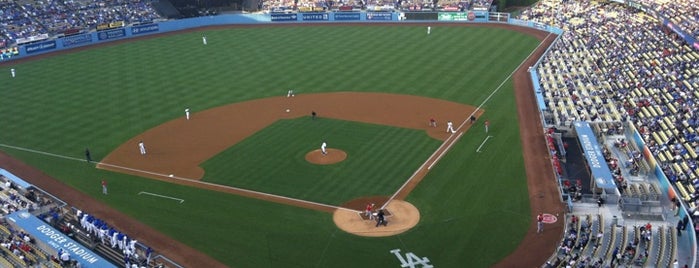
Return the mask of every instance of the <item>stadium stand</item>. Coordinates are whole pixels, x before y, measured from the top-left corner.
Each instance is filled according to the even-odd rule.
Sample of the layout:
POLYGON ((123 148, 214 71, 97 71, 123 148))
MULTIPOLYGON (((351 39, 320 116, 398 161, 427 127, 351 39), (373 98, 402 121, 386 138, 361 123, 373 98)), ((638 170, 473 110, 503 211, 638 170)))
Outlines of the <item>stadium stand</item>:
MULTIPOLYGON (((633 7, 618 3, 602 1, 565 1, 543 0, 523 12, 520 18, 554 26, 566 30, 535 69, 545 100, 545 122, 563 132, 572 131, 574 122, 585 121, 593 124, 608 166, 613 171, 620 198, 618 208, 624 212, 633 211, 633 217, 649 217, 657 227, 645 244, 641 242, 628 259, 634 263, 657 267, 669 267, 681 252, 674 226, 679 208, 675 200, 666 200, 656 182, 652 169, 654 164, 649 163, 635 143, 627 141, 632 130, 612 131, 612 126, 620 123, 638 131, 651 154, 678 194, 678 198, 689 208, 694 224, 698 221, 696 188, 699 184, 697 163, 699 151, 699 139, 696 134, 697 116, 699 53, 676 30, 664 26, 661 18, 666 18, 683 30, 697 37, 697 5, 691 1, 639 1, 643 6, 633 7), (675 213, 666 213, 664 208, 671 203, 675 213)), ((617 244, 605 244, 618 235, 614 230, 605 232, 601 251, 608 253, 603 259, 610 261, 609 250, 617 244)), ((646 237, 648 230, 639 230, 640 237, 646 237)), ((591 257, 600 256, 597 248, 591 257)), ((563 192, 568 195, 567 187, 563 185, 563 192)), ((575 213, 589 211, 578 208, 575 213)))
POLYGON ((112 227, 107 223, 76 208, 71 207, 51 195, 0 168, 0 215, 0 267, 54 267, 58 268, 79 267, 82 261, 79 257, 93 261, 105 259, 101 267, 128 267, 132 268, 153 267, 180 267, 176 264, 167 262, 167 258, 158 254, 154 250, 112 227), (72 239, 75 243, 62 242, 62 246, 71 245, 65 249, 47 237, 46 233, 59 233, 66 239, 72 239), (29 234, 36 230, 44 230, 43 237, 35 237, 29 234), (101 257, 84 257, 93 254, 101 257), (70 255, 79 252, 83 255, 70 255))
POLYGON ((90 1, 72 0, 61 1, 51 0, 23 0, 9 1, 0 1, 0 33, 6 44, 27 43, 41 40, 60 34, 71 34, 83 31, 97 30, 100 25, 120 24, 127 25, 146 23, 165 19, 153 8, 151 1, 129 0, 90 1))
POLYGON ((690 33, 696 38, 699 38, 699 5, 694 1, 661 1, 641 0, 640 2, 649 7, 660 15, 670 20, 674 24, 682 28, 685 32, 690 33))

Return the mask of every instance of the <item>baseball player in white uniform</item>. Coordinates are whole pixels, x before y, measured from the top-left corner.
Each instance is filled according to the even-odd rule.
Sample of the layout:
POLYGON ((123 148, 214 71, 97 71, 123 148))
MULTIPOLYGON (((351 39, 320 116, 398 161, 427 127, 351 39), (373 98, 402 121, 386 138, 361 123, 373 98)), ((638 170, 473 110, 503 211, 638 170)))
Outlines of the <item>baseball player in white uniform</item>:
POLYGON ((453 128, 453 123, 450 121, 448 121, 447 124, 447 129, 446 131, 451 133, 455 133, 455 130, 453 128))
POLYGON ((204 36, 202 36, 202 40, 204 45, 207 45, 207 38, 204 34, 204 36))
POLYGON ((323 155, 327 155, 327 151, 326 149, 327 145, 326 142, 323 142, 321 145, 321 151, 323 155))
POLYGON ((190 109, 188 108, 186 108, 185 111, 186 120, 189 120, 190 118, 190 109))
POLYGON ((427 29, 427 34, 429 35, 431 31, 431 26, 428 26, 427 29))
POLYGON ((13 79, 16 75, 16 71, 13 67, 10 71, 11 71, 11 76, 13 79))
POLYGON ((139 141, 138 145, 139 149, 141 155, 145 155, 146 153, 146 149, 143 141, 139 141))

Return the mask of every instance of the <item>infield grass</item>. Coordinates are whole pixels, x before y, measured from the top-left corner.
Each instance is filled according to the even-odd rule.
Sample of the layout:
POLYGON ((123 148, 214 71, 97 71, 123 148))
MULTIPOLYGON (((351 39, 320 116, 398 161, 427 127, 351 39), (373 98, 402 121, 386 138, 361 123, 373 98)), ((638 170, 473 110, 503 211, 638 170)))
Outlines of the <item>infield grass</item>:
MULTIPOLYGON (((431 35, 426 35, 424 27, 414 26, 369 25, 365 26, 326 26, 233 28, 206 31, 208 46, 201 45, 201 32, 162 37, 78 52, 15 65, 18 78, 0 75, 0 112, 1 116, 0 143, 83 159, 84 147, 89 147, 95 159, 99 159, 131 137, 157 125, 182 115, 183 107, 190 107, 196 111, 236 102, 284 94, 291 87, 301 94, 309 92, 352 91, 385 92, 433 97, 479 106, 539 43, 535 38, 507 30, 482 27, 433 26, 431 35)), ((7 152, 76 188, 233 267, 400 267, 400 262, 388 251, 395 249, 429 258, 435 267, 488 267, 510 253, 520 243, 530 222, 529 206, 512 84, 508 81, 484 106, 484 117, 491 121, 491 137, 480 154, 474 151, 485 137, 481 120, 445 155, 407 199, 421 210, 422 220, 416 228, 398 236, 383 238, 362 238, 342 232, 333 225, 330 214, 177 185, 95 169, 86 163, 5 148, 7 152), (142 190, 185 199, 183 204, 136 194, 142 190), (99 177, 110 180, 110 195, 101 195, 99 177)), ((427 142, 413 148, 410 140, 402 154, 416 154, 410 161, 425 161, 418 156, 434 144, 427 142)), ((320 188, 321 200, 362 189, 320 188)), ((215 178, 250 177, 228 175, 211 167, 215 178)), ((390 191, 391 185, 379 185, 380 192, 390 191)), ((274 150, 265 143, 260 143, 261 150, 274 150)), ((329 141, 331 146, 349 140, 329 141)), ((409 139, 412 134, 401 135, 401 139, 409 139)), ((394 174, 398 180, 405 174, 394 174)))
POLYGON ((268 127, 205 162, 202 166, 206 172, 204 177, 205 181, 326 204, 337 205, 359 197, 370 196, 391 196, 411 175, 442 143, 427 136, 426 131, 323 118, 312 120, 308 117, 291 120, 280 120, 268 127), (322 141, 328 142, 330 148, 342 150, 349 156, 346 160, 332 165, 319 165, 307 162, 305 158, 306 153, 318 149, 322 141))

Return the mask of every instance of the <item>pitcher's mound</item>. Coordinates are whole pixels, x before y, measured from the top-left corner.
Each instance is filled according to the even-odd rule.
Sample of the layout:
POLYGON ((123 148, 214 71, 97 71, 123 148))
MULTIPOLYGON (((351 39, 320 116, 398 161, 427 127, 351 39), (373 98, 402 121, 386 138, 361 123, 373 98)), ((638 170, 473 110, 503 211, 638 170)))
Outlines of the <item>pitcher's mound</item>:
POLYGON ((380 237, 396 235, 407 231, 417 225, 420 219, 420 214, 417 208, 408 202, 401 200, 393 200, 386 206, 386 210, 390 211, 390 215, 385 218, 388 223, 386 226, 376 226, 376 221, 365 219, 360 215, 365 212, 360 212, 343 209, 337 209, 333 215, 333 220, 340 229, 349 233, 361 236, 374 237, 380 237))
POLYGON ((306 154, 305 159, 309 162, 315 164, 323 165, 334 164, 342 161, 346 159, 348 155, 343 151, 338 149, 326 148, 327 154, 323 155, 320 149, 314 150, 306 154))

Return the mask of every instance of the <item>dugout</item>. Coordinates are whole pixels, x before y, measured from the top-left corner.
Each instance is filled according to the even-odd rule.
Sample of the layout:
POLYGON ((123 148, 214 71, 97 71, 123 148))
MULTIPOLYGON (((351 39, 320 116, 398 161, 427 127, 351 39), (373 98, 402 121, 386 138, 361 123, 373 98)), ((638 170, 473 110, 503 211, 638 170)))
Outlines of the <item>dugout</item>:
POLYGON ((619 202, 620 194, 611 171, 606 161, 603 153, 603 149, 598 140, 591 126, 588 122, 578 121, 573 123, 575 133, 580 145, 585 163, 590 175, 589 182, 590 189, 595 195, 603 198, 606 203, 614 203, 619 202))

